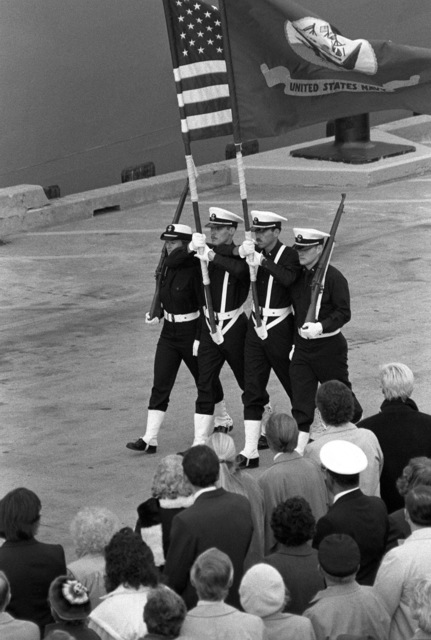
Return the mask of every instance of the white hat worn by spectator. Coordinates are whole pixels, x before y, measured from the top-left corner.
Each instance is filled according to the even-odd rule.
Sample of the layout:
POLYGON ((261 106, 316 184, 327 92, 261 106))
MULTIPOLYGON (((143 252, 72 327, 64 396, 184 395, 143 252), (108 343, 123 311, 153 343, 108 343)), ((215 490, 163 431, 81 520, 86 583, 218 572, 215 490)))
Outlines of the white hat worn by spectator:
POLYGON ((323 466, 332 472, 344 475, 351 475, 359 473, 365 469, 368 465, 368 461, 366 456, 362 449, 353 443, 343 440, 334 440, 325 444, 320 451, 320 460, 323 466))
POLYGON ((250 568, 245 574, 242 579, 239 590, 240 599, 242 606, 246 612, 260 617, 264 617, 280 611, 284 608, 286 591, 283 579, 279 572, 271 566, 263 563, 259 563, 250 568))

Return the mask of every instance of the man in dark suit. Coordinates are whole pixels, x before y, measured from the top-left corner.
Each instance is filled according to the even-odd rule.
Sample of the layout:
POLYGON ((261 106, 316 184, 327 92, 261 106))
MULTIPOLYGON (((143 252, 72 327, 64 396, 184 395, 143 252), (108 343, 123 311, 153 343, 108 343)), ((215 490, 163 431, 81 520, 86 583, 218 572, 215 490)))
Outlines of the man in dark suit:
POLYGON ((340 533, 349 535, 355 540, 359 547, 361 555, 360 567, 356 578, 357 582, 363 585, 372 585, 380 562, 384 554, 388 532, 388 519, 386 506, 382 500, 377 497, 364 495, 359 488, 359 474, 367 467, 367 459, 365 453, 356 445, 347 441, 335 440, 325 443, 320 452, 320 458, 328 490, 333 497, 332 505, 329 509, 328 513, 317 522, 316 531, 313 541, 313 547, 317 548, 324 537, 334 533, 340 533))
POLYGON ((214 547, 227 554, 231 560, 234 568, 234 580, 225 602, 236 607, 240 606, 238 590, 243 573, 243 563, 249 547, 253 531, 250 503, 244 496, 227 492, 221 488, 216 488, 215 484, 219 475, 219 461, 214 451, 205 445, 198 445, 185 452, 183 460, 184 473, 193 486, 195 503, 173 518, 170 544, 165 566, 165 573, 169 585, 183 597, 188 609, 194 607, 198 600, 196 592, 190 581, 190 570, 197 556, 208 549, 214 547))
POLYGON ((404 500, 397 490, 396 481, 402 474, 404 468, 412 458, 419 456, 431 457, 431 415, 420 412, 416 404, 410 397, 413 391, 414 377, 412 372, 408 366, 401 363, 390 363, 380 366, 380 385, 385 399, 380 408, 380 412, 359 422, 358 427, 368 429, 376 435, 383 453, 384 461, 380 482, 381 497, 385 501, 389 514, 404 507, 404 500))

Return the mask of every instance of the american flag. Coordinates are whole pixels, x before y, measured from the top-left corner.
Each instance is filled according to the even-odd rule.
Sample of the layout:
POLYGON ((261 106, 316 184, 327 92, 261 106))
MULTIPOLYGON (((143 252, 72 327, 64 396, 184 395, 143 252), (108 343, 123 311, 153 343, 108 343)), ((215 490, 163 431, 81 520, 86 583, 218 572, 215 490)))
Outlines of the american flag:
POLYGON ((232 115, 219 9, 203 2, 194 0, 163 0, 173 63, 173 69, 181 120, 181 131, 186 142, 232 134, 232 115))

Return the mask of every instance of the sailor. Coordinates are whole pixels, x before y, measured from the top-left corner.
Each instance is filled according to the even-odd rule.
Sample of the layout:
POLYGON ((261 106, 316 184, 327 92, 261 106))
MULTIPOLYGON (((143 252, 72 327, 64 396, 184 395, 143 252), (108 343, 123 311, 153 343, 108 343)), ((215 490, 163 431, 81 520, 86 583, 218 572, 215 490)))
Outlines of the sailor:
MULTIPOLYGON (((348 370, 348 351, 347 342, 340 329, 351 319, 349 286, 347 280, 340 271, 329 263, 327 267, 323 291, 316 310, 316 322, 305 322, 311 298, 311 283, 328 234, 315 229, 305 228, 294 228, 295 242, 294 247, 297 251, 302 269, 300 275, 291 288, 291 292, 295 316, 295 347, 290 367, 292 391, 292 414, 298 424, 299 432, 298 450, 302 452, 309 438, 309 429, 314 420, 315 398, 318 384, 331 380, 338 380, 351 389, 348 370)), ((355 411, 352 421, 357 422, 362 414, 362 408, 354 395, 355 411)))
MULTIPOLYGON (((206 244, 206 235, 195 232, 188 249, 195 252, 195 257, 208 263, 211 296, 217 329, 215 337, 211 332, 209 312, 205 305, 198 355, 199 376, 194 425, 195 432, 193 445, 203 444, 209 435, 216 398, 214 394, 215 383, 225 362, 229 363, 241 391, 244 387, 244 343, 247 326, 247 319, 243 306, 247 298, 250 284, 248 265, 237 255, 233 255, 233 251, 236 246, 233 241, 236 228, 243 218, 228 210, 217 207, 209 207, 209 221, 205 226, 210 228, 210 243, 206 244)), ((221 427, 226 432, 231 429, 221 427)))
MULTIPOLYGON (((156 349, 154 364, 154 374, 153 385, 149 402, 145 434, 135 441, 126 443, 128 449, 149 454, 156 453, 160 428, 164 420, 170 397, 181 362, 186 364, 197 384, 198 378, 197 345, 200 329, 201 276, 198 263, 188 251, 187 246, 192 237, 192 229, 187 224, 170 224, 160 237, 165 243, 166 253, 160 289, 161 317, 150 318, 148 311, 145 317, 146 324, 153 325, 158 324, 163 317, 164 323, 156 349)), ((226 412, 220 380, 216 379, 214 383, 215 424, 233 422, 226 412)))
POLYGON ((239 253, 251 267, 257 269, 256 288, 262 325, 258 328, 254 309, 249 319, 245 343, 245 387, 243 397, 244 411, 245 445, 237 459, 239 466, 252 468, 259 467, 258 443, 261 448, 267 448, 265 437, 261 438, 261 422, 265 406, 269 399, 267 386, 272 368, 281 383, 288 396, 291 397, 291 388, 289 372, 289 354, 292 348, 293 338, 293 310, 290 289, 300 270, 297 252, 279 241, 282 222, 288 220, 274 212, 251 210, 252 224, 251 230, 255 232, 255 241, 245 240, 239 249, 239 253))

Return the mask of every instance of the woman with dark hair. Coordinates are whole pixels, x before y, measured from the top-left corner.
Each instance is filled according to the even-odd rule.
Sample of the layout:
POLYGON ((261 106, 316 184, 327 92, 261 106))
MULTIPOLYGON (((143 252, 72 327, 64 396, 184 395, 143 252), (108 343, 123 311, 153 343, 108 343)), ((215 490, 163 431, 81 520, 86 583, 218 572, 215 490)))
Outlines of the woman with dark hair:
POLYGON ((152 551, 137 533, 127 526, 115 534, 105 548, 105 559, 106 565, 105 582, 107 595, 102 597, 102 601, 90 615, 89 627, 98 633, 102 640, 135 640, 143 636, 146 632, 146 628, 143 618, 143 609, 146 602, 149 589, 157 586, 159 582, 159 575, 154 563, 152 551))
MULTIPOLYGON (((396 485, 399 494, 404 498, 411 489, 418 485, 424 485, 431 486, 431 458, 422 456, 410 459, 409 463, 404 468, 402 474, 397 480, 396 485)), ((411 533, 411 528, 405 516, 405 508, 401 508, 391 513, 388 518, 389 522, 389 531, 387 541, 386 552, 398 546, 400 540, 406 539, 411 533)))
MULTIPOLYGON (((186 224, 170 224, 159 238, 165 241, 166 256, 161 276, 160 293, 160 315, 153 318, 147 312, 145 322, 151 325, 158 324, 163 317, 164 323, 157 345, 154 363, 154 379, 148 408, 145 434, 136 440, 126 444, 127 449, 148 454, 157 453, 158 434, 163 423, 177 375, 182 361, 187 366, 197 385, 198 377, 197 353, 201 325, 200 308, 203 304, 202 293, 202 278, 198 263, 193 254, 188 252, 187 247, 192 238, 192 229, 186 224)), ((232 425, 232 421, 226 410, 223 398, 223 387, 217 379, 216 388, 215 426, 232 425)))
POLYGON ((307 607, 312 597, 325 586, 323 579, 318 570, 317 550, 312 548, 310 542, 314 536, 315 528, 315 520, 308 502, 300 496, 295 496, 281 503, 274 509, 271 520, 271 527, 277 543, 274 553, 265 557, 264 562, 272 566, 279 571, 291 597, 285 611, 301 615, 307 607))
POLYGON ((41 503, 39 497, 31 490, 24 488, 17 488, 6 494, 0 502, 0 536, 6 540, 0 550, 0 569, 5 572, 10 583, 12 596, 7 611, 16 618, 36 622, 43 632, 45 625, 53 622, 48 600, 48 593, 51 582, 58 576, 66 574, 65 554, 61 545, 41 543, 35 538, 40 524, 41 503))

